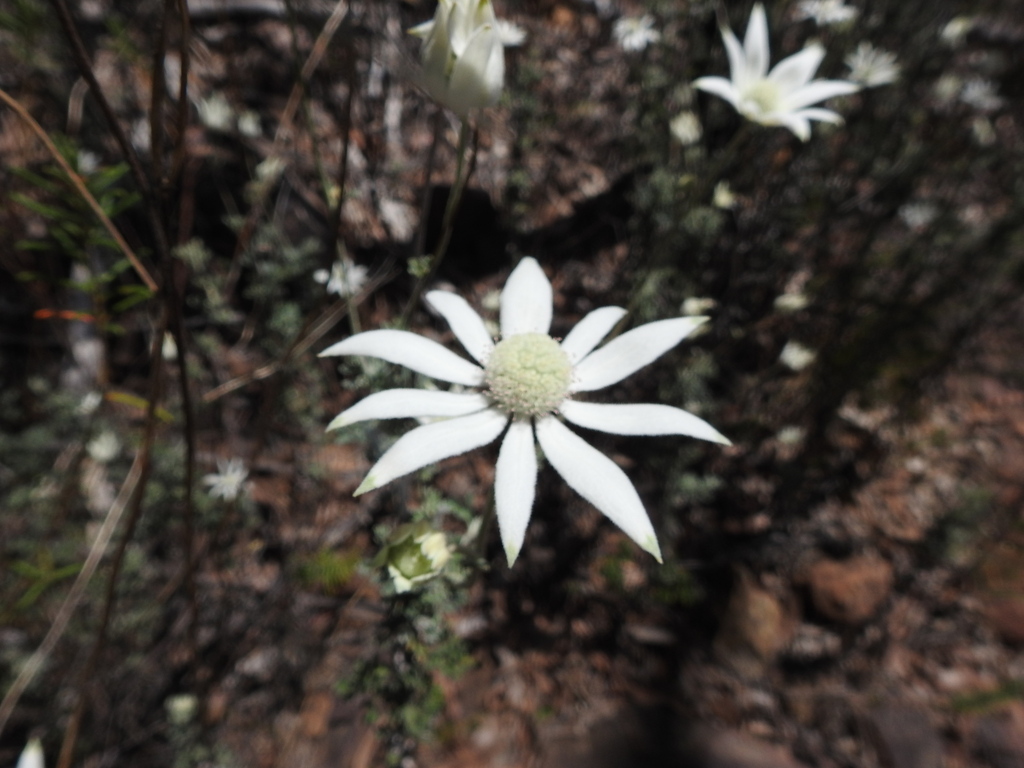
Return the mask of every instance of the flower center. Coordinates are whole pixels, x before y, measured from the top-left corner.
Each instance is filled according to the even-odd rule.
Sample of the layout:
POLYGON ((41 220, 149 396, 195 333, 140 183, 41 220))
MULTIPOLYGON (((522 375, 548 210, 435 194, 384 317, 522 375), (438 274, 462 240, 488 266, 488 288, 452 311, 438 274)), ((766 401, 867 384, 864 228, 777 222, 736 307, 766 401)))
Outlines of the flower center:
POLYGON ((760 79, 750 84, 745 90, 741 102, 741 111, 749 116, 760 116, 777 111, 779 107, 780 99, 779 87, 773 81, 766 79, 760 79))
POLYGON ((512 415, 534 417, 553 411, 567 396, 571 378, 571 365, 566 354, 555 340, 546 334, 526 333, 510 336, 497 344, 486 365, 485 376, 489 396, 499 409, 512 415))

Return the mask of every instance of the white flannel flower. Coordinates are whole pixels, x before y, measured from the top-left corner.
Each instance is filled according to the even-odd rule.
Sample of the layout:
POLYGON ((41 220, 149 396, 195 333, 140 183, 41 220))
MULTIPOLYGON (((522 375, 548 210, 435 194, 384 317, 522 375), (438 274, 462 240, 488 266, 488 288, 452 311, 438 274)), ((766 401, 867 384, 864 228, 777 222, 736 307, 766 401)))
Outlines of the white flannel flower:
POLYGON ((900 69, 895 54, 875 48, 869 42, 861 42, 853 53, 849 54, 844 60, 850 70, 849 79, 866 87, 875 87, 892 83, 899 77, 900 69))
POLYGON ((767 21, 763 5, 757 3, 752 10, 742 46, 730 28, 723 28, 722 33, 729 60, 731 80, 715 76, 698 78, 692 85, 727 100, 746 118, 766 126, 785 126, 804 142, 810 138, 810 120, 842 123, 842 117, 834 111, 809 106, 832 97, 852 93, 860 89, 856 83, 837 80, 811 80, 825 54, 824 47, 814 44, 780 62, 769 72, 769 47, 767 21))
POLYGON ((960 93, 960 101, 981 111, 986 112, 997 110, 1003 105, 1004 101, 997 93, 997 88, 991 81, 980 78, 973 78, 965 83, 960 93))
POLYGON ((217 458, 218 472, 205 475, 202 482, 210 487, 208 493, 215 498, 222 498, 228 501, 232 501, 236 499, 241 491, 248 476, 248 471, 242 459, 234 458, 228 460, 217 458))
POLYGON ((471 110, 493 106, 501 96, 504 80, 504 49, 493 6, 490 0, 439 0, 434 18, 409 30, 413 34, 424 39, 421 54, 424 87, 435 100, 454 111, 460 118, 465 118, 471 110))
POLYGON ((660 32, 654 29, 655 20, 649 13, 638 17, 622 17, 615 22, 612 32, 614 37, 622 49, 628 52, 632 52, 644 50, 651 44, 660 40, 660 32))
POLYGON ((368 492, 428 465, 491 443, 505 432, 497 462, 495 480, 496 513, 507 560, 512 565, 521 550, 534 501, 537 472, 536 439, 547 460, 569 485, 660 562, 658 540, 637 492, 624 472, 612 461, 566 427, 556 414, 577 426, 622 435, 685 435, 729 445, 729 441, 705 421, 679 408, 652 404, 599 404, 572 399, 575 394, 599 390, 620 381, 659 357, 708 320, 704 317, 684 317, 648 323, 619 336, 599 349, 594 349, 627 312, 619 306, 592 310, 560 343, 549 335, 552 313, 552 287, 536 260, 526 257, 511 273, 500 296, 500 340, 496 344, 481 318, 463 298, 452 292, 431 291, 425 299, 446 321, 474 363, 421 336, 398 330, 377 330, 357 334, 326 349, 321 355, 366 355, 396 363, 430 377, 479 390, 475 392, 399 389, 373 393, 336 417, 327 428, 334 429, 367 419, 447 417, 405 433, 373 466, 355 494, 368 492))
POLYGON ((427 522, 404 524, 391 536, 388 543, 375 560, 375 565, 386 565, 397 593, 404 593, 410 591, 417 585, 433 579, 440 574, 450 559, 451 549, 444 533, 432 531, 427 522))
POLYGON ((316 282, 326 285, 326 292, 336 294, 342 298, 347 298, 358 294, 366 284, 368 277, 368 269, 361 265, 356 264, 349 259, 340 259, 332 265, 330 272, 323 269, 315 271, 313 277, 316 282))
POLYGON ((797 6, 796 20, 813 19, 817 25, 823 26, 846 23, 857 17, 859 9, 845 5, 843 0, 801 0, 797 6))

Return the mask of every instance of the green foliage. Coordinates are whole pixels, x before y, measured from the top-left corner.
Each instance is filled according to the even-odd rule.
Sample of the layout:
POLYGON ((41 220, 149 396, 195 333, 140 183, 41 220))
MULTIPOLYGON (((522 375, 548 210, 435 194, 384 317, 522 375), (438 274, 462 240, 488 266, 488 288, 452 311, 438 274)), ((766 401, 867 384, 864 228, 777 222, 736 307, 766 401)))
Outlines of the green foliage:
POLYGON ((28 585, 22 597, 18 599, 14 606, 15 610, 24 611, 31 607, 48 588, 77 574, 81 567, 78 563, 57 567, 51 554, 46 550, 42 550, 38 553, 35 563, 24 560, 16 561, 10 565, 11 571, 28 581, 28 585))
POLYGON ((650 594, 655 601, 671 607, 685 607, 693 605, 701 601, 704 597, 703 589, 693 577, 690 571, 680 564, 667 560, 663 566, 652 572, 650 594))
POLYGON ((329 595, 335 595, 345 590, 362 561, 362 553, 354 550, 338 552, 328 548, 321 548, 314 553, 301 559, 299 563, 299 578, 304 588, 317 590, 329 595))

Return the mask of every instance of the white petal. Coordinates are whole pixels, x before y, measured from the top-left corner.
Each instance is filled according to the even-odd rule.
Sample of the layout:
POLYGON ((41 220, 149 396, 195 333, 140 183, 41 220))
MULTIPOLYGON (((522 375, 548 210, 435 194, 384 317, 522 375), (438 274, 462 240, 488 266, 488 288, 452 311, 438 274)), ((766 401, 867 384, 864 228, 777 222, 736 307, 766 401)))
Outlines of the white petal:
POLYGON ((688 412, 671 406, 655 404, 605 404, 565 400, 558 409, 566 420, 582 427, 620 435, 683 435, 731 446, 731 442, 705 421, 688 412))
POLYGON ((810 123, 807 117, 800 113, 778 113, 770 116, 770 121, 765 123, 768 125, 780 125, 785 127, 792 131, 801 141, 807 142, 811 135, 811 130, 810 123))
POLYGON ((850 94, 860 90, 858 85, 846 81, 824 80, 817 80, 806 85, 794 93, 784 96, 781 103, 783 109, 791 111, 800 109, 836 96, 850 94))
POLYGON ((777 84, 783 96, 798 90, 810 82, 818 68, 825 53, 825 49, 819 45, 811 44, 799 52, 784 59, 776 65, 768 75, 768 79, 777 84))
POLYGON ((431 291, 425 295, 426 301, 443 316, 462 345, 473 358, 482 363, 487 359, 494 347, 493 341, 478 313, 459 295, 446 291, 431 291))
POLYGON ((432 417, 455 417, 471 414, 488 407, 489 402, 485 395, 473 393, 456 393, 433 390, 411 389, 391 389, 371 394, 337 416, 327 427, 328 431, 366 420, 377 419, 432 417))
POLYGON ((496 511, 502 543, 505 550, 509 566, 513 565, 522 547, 535 496, 537 472, 537 461, 532 427, 529 420, 512 422, 502 444, 496 466, 495 485, 496 511))
POLYGON ((549 416, 538 420, 536 426, 536 436, 547 460, 563 478, 567 484, 605 515, 639 545, 661 562, 661 556, 654 530, 635 489, 626 475, 615 463, 572 432, 554 417, 549 416))
POLYGON ((537 261, 531 257, 524 257, 510 275, 500 296, 500 326, 503 339, 515 334, 530 333, 548 333, 552 317, 553 297, 551 285, 537 261))
POLYGON ((476 30, 470 38, 466 48, 456 60, 451 72, 448 85, 447 105, 463 118, 470 110, 492 106, 500 99, 504 78, 504 47, 494 26, 486 26, 476 30))
POLYGON ((433 19, 427 21, 408 29, 407 33, 423 39, 427 38, 433 30, 435 23, 433 19))
POLYGON ((794 114, 809 120, 815 120, 839 125, 844 122, 843 117, 834 111, 821 108, 807 108, 796 111, 794 114))
POLYGON ((354 335, 325 349, 319 356, 356 355, 374 357, 398 364, 433 378, 469 386, 480 386, 483 382, 484 370, 460 357, 436 342, 413 333, 394 330, 375 330, 354 335))
POLYGON ((729 27, 723 27, 721 32, 726 49, 730 67, 730 78, 737 88, 742 88, 748 83, 749 79, 746 55, 741 44, 729 27))
POLYGON ((581 319, 563 340, 561 346, 563 350, 567 355, 571 364, 575 364, 593 350, 627 312, 624 308, 609 306, 594 310, 581 319))
POLYGON ((767 21, 764 7, 760 2, 753 6, 744 39, 744 48, 748 77, 752 80, 763 78, 767 74, 770 57, 767 21))
POLYGON ((606 345, 590 354, 574 367, 572 391, 593 391, 620 381, 653 361, 680 342, 695 329, 707 321, 708 317, 685 317, 647 323, 614 339, 606 345))
POLYGON ((378 488, 398 478, 443 459, 458 455, 491 442, 498 437, 508 421, 508 416, 491 408, 480 412, 419 427, 404 435, 377 461, 355 492, 356 496, 378 488))
POLYGON ((738 107, 739 99, 739 92, 732 82, 720 77, 702 77, 692 82, 694 87, 716 95, 726 100, 735 107, 738 107))

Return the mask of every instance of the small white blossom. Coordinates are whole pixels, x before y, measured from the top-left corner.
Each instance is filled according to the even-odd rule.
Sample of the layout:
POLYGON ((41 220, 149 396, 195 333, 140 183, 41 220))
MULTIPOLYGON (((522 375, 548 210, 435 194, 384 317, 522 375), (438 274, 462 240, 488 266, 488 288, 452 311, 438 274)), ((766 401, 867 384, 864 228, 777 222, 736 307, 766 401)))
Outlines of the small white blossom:
POLYGON ((178 351, 177 344, 172 333, 165 331, 163 335, 161 346, 161 355, 164 360, 170 362, 176 361, 178 357, 178 351))
POLYGON ((782 364, 794 371, 801 371, 813 363, 816 358, 816 353, 812 350, 796 341, 790 340, 784 347, 780 355, 779 360, 782 364))
POLYGON ((674 138, 684 146, 690 146, 699 142, 702 137, 702 127, 698 117, 692 110, 684 110, 671 120, 669 125, 670 131, 674 138))
POLYGON ((423 85, 431 97, 464 119, 471 110, 492 106, 499 100, 504 84, 504 50, 493 6, 490 0, 439 0, 434 18, 409 30, 413 34, 424 39, 420 55, 423 67, 423 85))
POLYGON ((87 446, 87 454, 95 461, 102 464, 108 463, 118 456, 121 448, 121 443, 115 433, 109 430, 105 430, 90 440, 87 446))
POLYGON ((681 314, 685 316, 696 316, 703 315, 715 308, 718 305, 715 299, 708 297, 689 297, 683 301, 681 308, 681 314))
POLYGON ((784 293, 774 299, 774 308, 778 311, 784 313, 790 313, 799 311, 805 309, 809 303, 808 297, 802 293, 784 293))
POLYGON ((226 132, 231 129, 235 118, 233 109, 222 92, 214 92, 209 98, 198 101, 197 108, 199 118, 202 124, 212 130, 226 132))
POLYGON ((525 41, 527 37, 527 33, 525 29, 511 21, 504 19, 497 19, 497 31, 503 47, 517 47, 522 45, 525 41))
POLYGON ((902 205, 897 214, 911 230, 922 231, 932 224, 938 215, 938 209, 933 203, 923 202, 913 202, 902 205))
POLYGON ((234 458, 228 460, 217 458, 218 472, 205 475, 203 479, 204 484, 210 486, 208 493, 215 498, 222 498, 228 501, 232 501, 236 499, 243 489, 245 481, 248 476, 248 471, 242 459, 234 458))
POLYGON ((660 40, 660 32, 654 29, 655 19, 649 13, 638 17, 621 17, 614 23, 612 32, 615 39, 623 50, 630 52, 640 51, 660 40))
POLYGON ((895 82, 899 76, 900 70, 895 54, 875 48, 868 42, 861 42, 853 53, 849 54, 844 61, 850 70, 849 79, 866 87, 875 87, 895 82))
POLYGON ((366 284, 369 272, 366 267, 356 264, 349 259, 340 259, 332 265, 330 272, 323 269, 317 270, 313 276, 315 281, 326 285, 326 291, 337 295, 343 298, 347 298, 358 294, 366 284))
POLYGON ((475 363, 424 337, 406 331, 380 330, 359 333, 326 349, 321 355, 361 355, 385 359, 432 378, 478 389, 470 392, 406 389, 388 390, 369 395, 334 419, 327 427, 331 430, 369 419, 435 417, 448 418, 416 428, 401 437, 373 466, 355 493, 359 496, 428 465, 491 443, 504 433, 495 472, 495 502, 500 535, 510 565, 521 550, 533 506, 538 468, 535 442, 566 483, 607 516, 646 551, 661 560, 656 535, 635 488, 617 464, 567 428, 562 419, 580 427, 624 435, 685 435, 723 444, 730 442, 705 421, 679 408, 652 404, 604 404, 574 399, 575 394, 599 390, 616 383, 658 358, 703 324, 706 317, 683 317, 649 323, 620 335, 599 349, 595 349, 627 312, 619 307, 604 307, 588 313, 560 343, 549 335, 553 302, 552 286, 536 261, 528 256, 511 273, 500 296, 500 340, 496 343, 478 313, 456 293, 433 290, 425 296, 428 303, 443 317, 475 363))
POLYGON ((100 163, 100 159, 99 155, 91 151, 82 149, 78 153, 76 159, 77 170, 80 175, 88 175, 94 173, 99 167, 100 163))
POLYGON ((249 138, 258 138, 263 135, 259 113, 255 110, 247 109, 238 116, 237 123, 238 132, 249 138))
POLYGON ((712 205, 721 209, 730 209, 736 206, 737 202, 737 198, 727 181, 721 181, 716 184, 712 194, 712 205))
POLYGON ((800 20, 813 19, 818 26, 825 26, 846 23, 856 18, 859 13, 857 8, 845 5, 843 0, 802 0, 797 4, 796 19, 800 20))
POLYGON ((996 87, 991 81, 975 77, 964 84, 959 97, 962 102, 983 112, 993 111, 1001 107, 1005 101, 996 93, 996 87))
POLYGON ((959 47, 964 41, 967 35, 973 28, 975 24, 975 18, 968 16, 957 16, 945 25, 940 34, 940 38, 949 46, 955 48, 959 47))
POLYGON ((825 54, 824 48, 816 44, 809 45, 804 50, 781 61, 769 72, 770 57, 766 14, 763 5, 759 3, 753 7, 742 46, 728 26, 721 31, 730 63, 730 80, 715 76, 703 77, 694 81, 694 86, 729 101, 738 112, 750 120, 768 126, 785 126, 804 142, 810 138, 810 120, 842 123, 842 117, 833 111, 809 106, 835 96, 850 94, 860 89, 856 83, 837 80, 811 80, 825 54))
POLYGON ((79 404, 76 410, 81 415, 91 415, 98 409, 103 399, 102 393, 96 391, 92 391, 84 395, 79 404))

